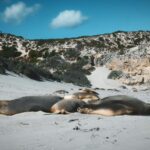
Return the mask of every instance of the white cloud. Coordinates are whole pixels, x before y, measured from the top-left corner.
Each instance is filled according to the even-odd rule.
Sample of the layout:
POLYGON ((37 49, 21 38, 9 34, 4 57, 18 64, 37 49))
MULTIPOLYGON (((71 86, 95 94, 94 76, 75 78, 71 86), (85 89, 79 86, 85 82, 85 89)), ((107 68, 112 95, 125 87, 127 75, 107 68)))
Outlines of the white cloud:
POLYGON ((60 12, 56 18, 54 18, 50 24, 53 28, 69 27, 75 27, 81 24, 89 18, 87 17, 82 15, 81 11, 77 10, 67 10, 60 12))
POLYGON ((30 7, 26 6, 26 4, 22 2, 17 2, 19 3, 13 4, 5 9, 2 15, 3 20, 6 22, 10 22, 19 23, 25 19, 25 17, 26 17, 32 14, 40 8, 40 5, 38 4, 34 4, 34 5, 30 7))

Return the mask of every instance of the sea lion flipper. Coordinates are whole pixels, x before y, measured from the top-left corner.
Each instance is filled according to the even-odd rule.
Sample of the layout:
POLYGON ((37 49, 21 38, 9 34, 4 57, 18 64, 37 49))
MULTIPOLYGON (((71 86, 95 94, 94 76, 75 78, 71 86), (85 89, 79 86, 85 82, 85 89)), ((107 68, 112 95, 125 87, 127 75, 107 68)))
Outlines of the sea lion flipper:
POLYGON ((57 114, 67 114, 71 113, 63 109, 61 110, 56 110, 52 113, 57 114))
POLYGON ((77 112, 85 114, 90 114, 92 111, 92 109, 87 108, 83 108, 79 107, 77 110, 77 112))
POLYGON ((69 114, 71 113, 65 110, 61 110, 61 114, 69 114))

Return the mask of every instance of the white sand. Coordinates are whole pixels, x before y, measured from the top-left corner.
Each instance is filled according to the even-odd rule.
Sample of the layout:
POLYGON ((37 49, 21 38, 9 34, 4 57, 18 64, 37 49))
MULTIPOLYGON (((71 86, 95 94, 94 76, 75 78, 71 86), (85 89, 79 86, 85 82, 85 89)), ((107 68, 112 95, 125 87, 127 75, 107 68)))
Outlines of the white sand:
MULTIPOLYGON (((48 115, 43 112, 29 112, 27 113, 23 113, 12 116, 8 116, 0 115, 0 150, 58 150, 62 149, 69 150, 73 149, 74 150, 80 149, 81 150, 92 150, 90 149, 98 150, 102 149, 103 150, 125 150, 129 149, 136 150, 148 150, 150 146, 150 117, 142 116, 125 116, 107 117, 95 115, 86 115, 77 113, 66 115, 48 115), (80 130, 74 130, 77 126, 80 130), (74 121, 69 121, 73 119, 77 119, 74 121)), ((8 76, 0 75, 0 99, 9 99, 16 98, 21 96, 30 95, 41 95, 53 93, 56 90, 64 89, 71 92, 76 91, 79 87, 69 84, 53 82, 39 82, 31 80, 27 78, 23 78, 16 76, 8 76)), ((147 102, 150 102, 150 91, 146 91, 134 92, 127 90, 122 90, 119 92, 104 90, 106 91, 98 91, 101 97, 111 95, 122 94, 126 94, 134 96, 139 98, 147 102)))
POLYGON ((66 89, 64 90, 71 91, 76 90, 80 87, 75 86, 72 84, 66 84, 58 82, 47 82, 49 81, 41 82, 33 80, 30 79, 25 77, 21 77, 15 74, 10 73, 12 74, 7 76, 5 75, 0 75, 0 99, 10 99, 19 97, 23 96, 32 95, 39 95, 52 94, 57 90, 61 90, 66 89))
POLYGON ((91 75, 87 76, 91 83, 92 83, 93 87, 104 88, 108 89, 111 88, 117 88, 123 84, 119 83, 119 81, 116 81, 111 79, 107 79, 108 76, 111 71, 109 70, 105 67, 97 67, 92 73, 91 75))

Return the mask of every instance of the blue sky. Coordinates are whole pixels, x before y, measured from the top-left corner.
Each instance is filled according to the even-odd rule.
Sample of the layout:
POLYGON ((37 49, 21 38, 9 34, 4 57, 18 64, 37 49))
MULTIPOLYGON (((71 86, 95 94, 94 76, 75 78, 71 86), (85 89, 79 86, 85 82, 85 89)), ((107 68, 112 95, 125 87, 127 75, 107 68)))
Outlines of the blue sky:
POLYGON ((119 30, 129 31, 146 30, 150 30, 150 0, 0 0, 0 30, 3 32, 10 33, 23 36, 29 39, 57 38, 74 37, 86 35, 93 35, 113 32, 119 30))

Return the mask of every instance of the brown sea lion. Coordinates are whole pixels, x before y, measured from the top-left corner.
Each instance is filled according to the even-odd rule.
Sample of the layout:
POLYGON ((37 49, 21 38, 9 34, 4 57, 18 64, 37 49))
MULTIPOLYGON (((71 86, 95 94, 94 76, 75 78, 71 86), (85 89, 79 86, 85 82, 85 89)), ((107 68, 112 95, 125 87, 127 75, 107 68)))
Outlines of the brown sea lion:
POLYGON ((23 97, 8 101, 0 101, 0 114, 9 115, 13 115, 18 113, 34 111, 40 111, 49 112, 50 107, 54 105, 57 102, 63 99, 61 98, 63 97, 48 95, 50 96, 29 96, 23 97))
POLYGON ((82 89, 81 92, 84 92, 93 94, 100 95, 92 89, 86 88, 84 89, 82 89))
POLYGON ((103 115, 107 116, 124 115, 150 115, 150 104, 148 103, 146 103, 136 98, 127 96, 125 95, 117 95, 115 96, 110 96, 102 99, 102 101, 98 103, 94 104, 88 104, 84 106, 83 107, 78 109, 78 112, 82 113, 91 114, 103 115))
POLYGON ((82 107, 87 104, 83 101, 79 100, 64 100, 66 99, 63 100, 56 103, 50 108, 50 112, 53 113, 62 114, 66 114, 74 112, 77 112, 77 109, 80 107, 82 107))
POLYGON ((64 99, 72 99, 81 100, 87 102, 100 100, 99 94, 96 92, 89 89, 85 89, 79 92, 73 93, 72 95, 68 95, 64 96, 64 99))

